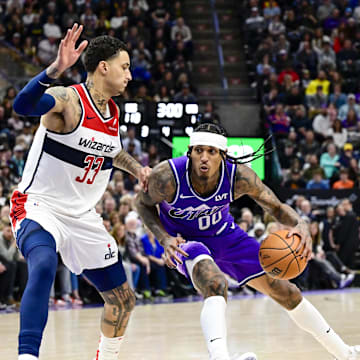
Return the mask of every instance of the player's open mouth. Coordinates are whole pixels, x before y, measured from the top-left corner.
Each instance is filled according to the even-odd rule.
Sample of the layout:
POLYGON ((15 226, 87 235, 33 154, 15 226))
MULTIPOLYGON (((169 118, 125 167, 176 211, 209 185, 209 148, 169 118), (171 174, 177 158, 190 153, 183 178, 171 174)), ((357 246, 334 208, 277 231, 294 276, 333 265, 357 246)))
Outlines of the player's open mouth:
POLYGON ((206 172, 210 169, 206 166, 201 166, 200 169, 200 171, 205 172, 206 172))

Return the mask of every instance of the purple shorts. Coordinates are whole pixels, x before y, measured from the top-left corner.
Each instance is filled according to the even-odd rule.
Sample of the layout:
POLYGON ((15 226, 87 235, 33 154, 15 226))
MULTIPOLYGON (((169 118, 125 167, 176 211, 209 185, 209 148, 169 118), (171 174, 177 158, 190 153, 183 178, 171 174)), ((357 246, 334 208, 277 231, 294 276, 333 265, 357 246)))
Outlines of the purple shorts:
POLYGON ((202 254, 210 255, 222 271, 238 281, 240 286, 257 277, 262 276, 265 272, 260 264, 258 256, 260 244, 237 226, 232 232, 220 237, 213 237, 209 239, 198 239, 181 244, 180 247, 190 255, 187 258, 180 254, 178 254, 183 263, 177 265, 177 270, 190 280, 185 264, 186 260, 191 260, 202 254))

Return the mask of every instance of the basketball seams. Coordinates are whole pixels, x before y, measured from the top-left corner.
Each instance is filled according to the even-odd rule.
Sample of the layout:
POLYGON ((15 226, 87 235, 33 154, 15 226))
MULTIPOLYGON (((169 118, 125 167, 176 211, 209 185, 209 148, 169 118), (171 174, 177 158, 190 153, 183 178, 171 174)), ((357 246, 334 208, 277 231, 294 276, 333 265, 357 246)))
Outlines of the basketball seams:
MULTIPOLYGON (((285 234, 286 230, 283 230, 278 232, 281 234, 276 233, 272 233, 268 235, 275 235, 276 238, 281 240, 281 241, 285 246, 280 248, 278 247, 265 247, 261 246, 259 255, 261 255, 261 251, 268 252, 266 251, 274 252, 274 256, 276 257, 276 252, 281 251, 288 252, 288 253, 270 264, 266 264, 266 266, 263 266, 262 256, 259 256, 261 264, 265 271, 269 270, 277 264, 283 268, 283 273, 278 276, 272 276, 279 279, 284 279, 290 268, 293 268, 292 273, 295 273, 296 268, 299 276, 303 272, 302 267, 301 259, 297 259, 302 255, 298 255, 292 247, 296 243, 295 234, 292 235, 292 239, 289 238, 290 244, 284 239, 288 239, 287 236, 289 232, 285 234), (289 262, 286 258, 290 255, 291 253, 292 257, 289 262), (283 262, 285 261, 284 265, 285 268, 279 264, 283 262), (296 261, 295 270, 294 267, 294 260, 296 261)), ((263 244, 266 246, 266 239, 263 244)))
MULTIPOLYGON (((298 256, 292 248, 291 246, 294 244, 295 240, 295 234, 293 234, 292 239, 292 243, 290 244, 287 243, 282 237, 275 233, 271 233, 274 235, 279 238, 283 242, 287 245, 293 255, 293 256, 296 261, 298 268, 299 273, 300 271, 300 267, 299 263, 297 259, 297 255, 298 256)), ((284 275, 283 276, 285 275, 288 269, 287 269, 284 275)), ((290 263, 292 262, 291 260, 290 263)))

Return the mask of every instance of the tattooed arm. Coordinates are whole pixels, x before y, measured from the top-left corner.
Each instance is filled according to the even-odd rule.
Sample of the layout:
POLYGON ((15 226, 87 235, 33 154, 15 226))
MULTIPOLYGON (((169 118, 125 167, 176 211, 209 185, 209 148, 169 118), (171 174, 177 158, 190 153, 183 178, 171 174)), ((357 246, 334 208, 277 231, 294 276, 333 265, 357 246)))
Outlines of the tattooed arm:
POLYGON ((299 251, 303 246, 303 256, 309 259, 312 251, 312 242, 310 237, 308 224, 289 206, 281 202, 275 195, 272 190, 265 185, 259 178, 253 170, 244 165, 238 165, 236 172, 235 195, 235 200, 245 194, 249 195, 252 198, 266 211, 272 215, 281 223, 293 228, 289 233, 289 237, 296 233, 301 236, 301 243, 296 251, 299 251))
POLYGON ((123 149, 122 149, 118 155, 114 158, 113 165, 118 168, 126 171, 134 176, 138 178, 141 170, 143 168, 141 164, 137 161, 128 153, 123 149))
POLYGON ((136 208, 145 225, 151 230, 160 243, 164 248, 166 260, 165 261, 169 267, 175 267, 172 258, 181 263, 180 259, 176 256, 175 251, 179 252, 185 256, 188 255, 177 246, 185 240, 179 237, 174 238, 169 235, 162 224, 159 215, 156 205, 163 201, 171 202, 176 192, 176 185, 173 173, 168 162, 164 161, 157 165, 153 170, 149 177, 148 192, 146 193, 142 191, 136 196, 136 208))

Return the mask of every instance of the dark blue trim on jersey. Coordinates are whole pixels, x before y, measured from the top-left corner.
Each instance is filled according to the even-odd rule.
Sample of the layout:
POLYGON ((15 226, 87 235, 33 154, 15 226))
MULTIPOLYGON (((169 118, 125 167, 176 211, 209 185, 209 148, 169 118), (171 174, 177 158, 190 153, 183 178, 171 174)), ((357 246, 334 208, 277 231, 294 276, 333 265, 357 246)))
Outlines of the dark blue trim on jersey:
MULTIPOLYGON (((43 151, 52 156, 58 159, 71 164, 78 167, 83 168, 89 164, 85 161, 86 157, 90 155, 90 156, 101 157, 101 156, 94 154, 84 152, 80 150, 75 149, 50 138, 46 137, 44 142, 43 151)), ((102 165, 101 170, 105 170, 112 169, 113 165, 112 166, 113 160, 109 157, 104 156, 104 161, 102 165)), ((94 161, 93 167, 95 168, 97 165, 94 161)))
POLYGON ((37 170, 39 166, 40 161, 42 157, 44 150, 44 144, 46 140, 46 134, 44 140, 42 147, 38 160, 29 185, 26 187, 23 193, 25 194, 26 192, 31 186, 34 180, 37 170))

